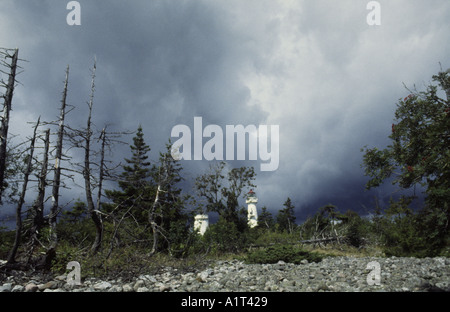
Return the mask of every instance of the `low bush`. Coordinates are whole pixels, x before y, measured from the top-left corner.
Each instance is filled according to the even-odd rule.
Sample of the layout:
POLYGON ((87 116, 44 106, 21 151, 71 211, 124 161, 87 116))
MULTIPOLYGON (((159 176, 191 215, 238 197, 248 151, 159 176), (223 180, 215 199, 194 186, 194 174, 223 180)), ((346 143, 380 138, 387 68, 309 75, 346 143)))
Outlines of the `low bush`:
POLYGON ((261 249, 251 252, 250 251, 245 259, 247 263, 268 264, 276 263, 282 261, 289 263, 299 264, 302 260, 306 260, 309 262, 320 262, 323 257, 317 253, 313 252, 309 252, 291 245, 276 245, 261 249))

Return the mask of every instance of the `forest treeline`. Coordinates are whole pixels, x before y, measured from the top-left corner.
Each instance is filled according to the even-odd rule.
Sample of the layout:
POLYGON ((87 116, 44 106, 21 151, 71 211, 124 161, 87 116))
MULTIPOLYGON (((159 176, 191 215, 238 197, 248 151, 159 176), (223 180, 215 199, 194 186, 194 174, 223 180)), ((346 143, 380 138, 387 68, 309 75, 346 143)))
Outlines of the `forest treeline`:
POLYGON ((409 90, 410 95, 398 101, 390 139, 392 144, 383 149, 363 147, 363 167, 368 178, 367 188, 373 188, 389 181, 398 186, 400 191, 420 185, 425 191, 425 201, 419 209, 411 209, 414 196, 403 196, 392 200, 385 210, 375 203, 370 218, 360 216, 356 212, 329 204, 321 207, 302 224, 296 224, 295 207, 289 197, 280 207, 262 207, 259 213, 258 227, 250 228, 247 224, 247 210, 242 205, 249 190, 257 187, 255 170, 251 167, 232 168, 225 162, 212 162, 208 170, 195 177, 194 190, 183 190, 183 169, 180 161, 173 157, 170 139, 156 161, 150 161, 151 149, 144 136, 143 126, 137 125, 136 132, 110 131, 108 124, 98 129, 93 120, 94 116, 96 65, 95 61, 90 73, 91 83, 83 113, 86 117, 85 126, 73 128, 65 117, 76 108, 66 103, 70 78, 70 67, 66 68, 58 121, 45 121, 40 118, 32 122, 33 135, 19 144, 8 136, 8 127, 19 66, 18 49, 1 49, 1 77, 9 77, 0 81, 3 102, 1 122, 0 169, 0 199, 3 207, 15 206, 16 226, 14 231, 3 228, 0 232, 0 259, 6 259, 8 267, 41 269, 63 268, 70 261, 88 262, 96 273, 111 266, 123 266, 134 261, 151 261, 155 255, 163 253, 175 258, 226 253, 242 253, 252 246, 264 246, 305 243, 346 245, 359 249, 376 248, 386 255, 419 256, 449 255, 450 141, 450 72, 439 72, 425 91, 409 90), (194 215, 214 211, 218 216, 218 221, 211 225, 203 236, 193 230, 194 215), (69 187, 75 179, 83 181, 84 196, 61 204, 61 190, 69 187), (130 146, 129 155, 120 162, 107 158, 117 144, 130 146), (77 150, 82 157, 71 157, 69 151, 77 150), (105 190, 106 181, 115 188, 105 190), (132 142, 126 143, 128 135, 133 135, 132 142), (276 216, 269 212, 276 210, 276 216))

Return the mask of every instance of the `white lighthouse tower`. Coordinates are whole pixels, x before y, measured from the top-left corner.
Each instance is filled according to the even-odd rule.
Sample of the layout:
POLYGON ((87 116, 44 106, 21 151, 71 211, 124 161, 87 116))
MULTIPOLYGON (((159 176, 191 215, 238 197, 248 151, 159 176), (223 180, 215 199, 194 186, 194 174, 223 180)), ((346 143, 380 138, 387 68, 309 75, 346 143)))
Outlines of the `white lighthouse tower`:
POLYGON ((256 204, 258 200, 254 191, 250 189, 246 202, 248 205, 248 224, 250 228, 255 228, 258 224, 258 216, 257 211, 256 204))
POLYGON ((201 215, 196 215, 194 221, 194 231, 197 231, 200 235, 204 235, 209 226, 209 218, 207 214, 199 214, 201 215))

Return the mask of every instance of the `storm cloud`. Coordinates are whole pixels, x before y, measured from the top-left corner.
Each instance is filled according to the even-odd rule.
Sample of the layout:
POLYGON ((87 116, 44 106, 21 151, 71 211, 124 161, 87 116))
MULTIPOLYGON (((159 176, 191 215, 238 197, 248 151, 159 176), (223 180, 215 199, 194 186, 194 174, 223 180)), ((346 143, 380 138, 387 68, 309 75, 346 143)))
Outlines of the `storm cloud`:
MULTIPOLYGON (((202 117, 204 124, 215 124, 225 129, 226 125, 279 125, 279 167, 273 172, 259 172, 260 161, 229 162, 231 166, 253 165, 258 173, 256 182, 259 208, 264 205, 275 214, 289 196, 293 200, 299 220, 327 203, 336 204, 340 210, 353 209, 367 213, 375 195, 384 201, 397 189, 387 186, 368 193, 363 190, 367 179, 363 174, 361 148, 366 145, 383 147, 387 144, 396 101, 408 94, 403 85, 423 87, 440 68, 449 68, 450 42, 450 3, 445 0, 424 1, 420 0, 379 1, 381 8, 381 25, 367 25, 367 1, 353 0, 334 1, 330 0, 257 0, 206 1, 198 0, 170 1, 81 1, 81 26, 69 26, 66 22, 67 11, 65 1, 2 0, 0 12, 0 46, 20 49, 24 72, 20 74, 13 104, 11 132, 24 137, 32 131, 27 122, 36 120, 39 115, 48 120, 56 119, 62 91, 65 67, 70 65, 68 102, 76 108, 67 118, 73 127, 84 125, 90 88, 90 69, 97 58, 97 69, 94 117, 98 128, 109 122, 117 130, 134 130, 142 123, 146 140, 152 149, 152 158, 156 159, 170 137, 173 126, 182 124, 193 128, 195 116, 202 117)), ((191 181, 208 167, 209 161, 182 161, 186 179, 191 181)), ((120 160, 130 155, 127 147, 114 155, 120 160)))

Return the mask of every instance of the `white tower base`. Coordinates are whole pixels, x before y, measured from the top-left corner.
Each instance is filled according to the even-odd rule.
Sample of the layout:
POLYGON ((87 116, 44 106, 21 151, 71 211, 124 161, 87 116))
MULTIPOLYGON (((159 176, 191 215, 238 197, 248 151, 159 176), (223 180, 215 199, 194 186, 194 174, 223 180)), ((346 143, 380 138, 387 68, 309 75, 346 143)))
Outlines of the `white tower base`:
POLYGON ((258 224, 258 216, 257 211, 256 204, 258 201, 252 190, 250 194, 247 199, 246 202, 248 205, 248 226, 251 228, 253 228, 257 226, 258 224))
POLYGON ((204 214, 199 215, 195 216, 194 227, 194 231, 197 231, 200 235, 204 235, 209 226, 209 216, 204 214))

